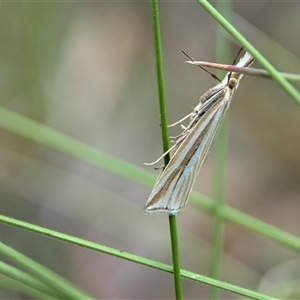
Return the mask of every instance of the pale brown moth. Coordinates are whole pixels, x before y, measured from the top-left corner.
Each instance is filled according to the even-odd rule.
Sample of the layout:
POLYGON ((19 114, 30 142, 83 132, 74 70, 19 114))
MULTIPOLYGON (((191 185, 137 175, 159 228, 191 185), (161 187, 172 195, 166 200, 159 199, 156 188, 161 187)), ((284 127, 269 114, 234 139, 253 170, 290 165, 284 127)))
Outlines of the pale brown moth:
MULTIPOLYGON (((196 177, 207 155, 216 134, 229 107, 235 92, 243 75, 235 72, 231 72, 226 74, 225 78, 218 84, 205 92, 199 99, 199 103, 190 115, 190 123, 183 131, 176 139, 175 143, 160 159, 169 152, 171 157, 169 162, 162 171, 158 178, 154 187, 145 205, 145 212, 149 214, 162 213, 167 213, 171 215, 175 215, 182 211, 186 205, 196 177)), ((253 62, 253 58, 247 51, 235 66, 248 68, 253 62)), ((186 117, 179 121, 183 121, 186 117)))

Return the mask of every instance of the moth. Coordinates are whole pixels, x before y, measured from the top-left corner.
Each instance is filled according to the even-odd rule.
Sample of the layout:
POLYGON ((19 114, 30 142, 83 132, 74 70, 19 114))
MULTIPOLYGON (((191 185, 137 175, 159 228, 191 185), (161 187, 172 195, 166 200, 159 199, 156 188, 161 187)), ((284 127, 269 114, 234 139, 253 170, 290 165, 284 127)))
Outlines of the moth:
MULTIPOLYGON (((156 161, 153 164, 160 160, 164 156, 169 152, 171 157, 169 162, 164 168, 159 176, 153 189, 145 205, 144 209, 147 214, 166 213, 170 215, 175 215, 182 211, 185 207, 197 175, 201 167, 204 162, 218 130, 227 112, 236 90, 243 75, 235 72, 229 72, 221 82, 215 86, 207 90, 199 99, 199 103, 187 117, 190 117, 190 123, 183 131, 176 139, 175 144, 156 161)), ((247 68, 253 63, 254 59, 247 51, 235 66, 247 68)), ((179 121, 183 121, 186 117, 179 121)))

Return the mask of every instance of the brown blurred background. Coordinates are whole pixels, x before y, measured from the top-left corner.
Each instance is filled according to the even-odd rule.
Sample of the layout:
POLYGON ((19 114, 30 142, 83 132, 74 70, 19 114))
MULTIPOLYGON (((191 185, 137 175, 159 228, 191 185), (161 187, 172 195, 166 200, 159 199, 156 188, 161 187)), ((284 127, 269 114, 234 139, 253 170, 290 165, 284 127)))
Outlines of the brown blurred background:
MULTIPOLYGON (((144 162, 154 161, 162 152, 152 36, 151 3, 145 2, 49 3, 0 3, 0 75, 1 105, 87 143, 135 165, 157 173, 153 168, 143 166, 144 162)), ((151 190, 132 183, 80 162, 0 128, 1 187, 0 192, 2 214, 170 264, 168 221, 166 216, 146 216, 142 209, 151 190)), ((229 132, 226 171, 226 203, 299 237, 300 193, 300 108, 277 84, 270 80, 245 76, 237 92, 229 113, 229 132)), ((171 275, 105 255, 63 243, 7 226, 1 225, 1 240, 68 279, 97 299, 174 299, 173 280, 171 275)), ((170 2, 160 2, 160 12, 167 104, 169 122, 173 123, 191 111, 204 91, 216 83, 211 77, 197 68, 183 63, 186 59, 181 52, 182 48, 197 60, 215 61, 216 22, 195 2, 170 2)), ((264 238, 230 224, 225 224, 225 232, 222 280, 248 288, 268 292, 289 280, 299 280, 291 273, 292 266, 300 270, 298 254, 264 238)), ((237 2, 233 4, 232 23, 278 70, 299 73, 299 2, 237 2)), ((178 218, 182 268, 207 275, 210 254, 211 218, 189 206, 178 218)), ((197 179, 194 190, 212 197, 214 160, 212 151, 197 179)), ((184 280, 183 289, 185 299, 206 299, 208 294, 207 286, 184 280)), ((20 297, 4 290, 0 292, 1 299, 20 297)), ((223 299, 240 299, 228 293, 222 293, 223 299)), ((233 58, 239 46, 233 42, 231 54, 233 58)), ((177 134, 179 129, 172 129, 171 134, 177 134)))

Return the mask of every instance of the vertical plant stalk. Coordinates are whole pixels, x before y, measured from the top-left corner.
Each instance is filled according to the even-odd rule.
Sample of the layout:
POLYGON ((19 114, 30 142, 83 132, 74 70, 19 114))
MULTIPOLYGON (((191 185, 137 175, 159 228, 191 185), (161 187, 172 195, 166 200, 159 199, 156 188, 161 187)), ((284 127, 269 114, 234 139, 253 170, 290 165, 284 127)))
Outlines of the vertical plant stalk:
MULTIPOLYGON (((158 87, 159 97, 160 113, 162 134, 163 150, 165 153, 169 148, 168 138, 167 121, 165 99, 164 87, 162 58, 160 29, 158 7, 157 0, 152 0, 152 12, 153 24, 154 40, 155 52, 156 64, 158 87)), ((182 298, 181 276, 180 273, 180 260, 178 240, 178 233, 177 229, 176 216, 171 216, 170 214, 169 219, 170 235, 172 252, 173 272, 175 288, 175 292, 176 300, 181 300, 182 298)), ((170 157, 167 154, 164 158, 165 166, 169 161, 170 157)))
MULTIPOLYGON (((226 118, 218 134, 215 144, 215 159, 214 182, 214 197, 215 201, 213 209, 212 239, 212 243, 210 267, 209 273, 211 278, 219 279, 221 271, 223 238, 223 219, 221 214, 224 200, 224 190, 225 168, 226 159, 227 137, 227 120, 226 118)), ((230 55, 229 39, 225 37, 225 32, 221 26, 217 23, 216 34, 216 61, 227 62, 230 55)), ((230 16, 230 9, 231 5, 230 1, 223 2, 222 0, 218 0, 218 9, 223 16, 228 20, 230 16)), ((219 289, 212 286, 210 288, 209 298, 214 300, 219 298, 219 289)), ((219 77, 222 77, 219 71, 218 73, 219 77)))

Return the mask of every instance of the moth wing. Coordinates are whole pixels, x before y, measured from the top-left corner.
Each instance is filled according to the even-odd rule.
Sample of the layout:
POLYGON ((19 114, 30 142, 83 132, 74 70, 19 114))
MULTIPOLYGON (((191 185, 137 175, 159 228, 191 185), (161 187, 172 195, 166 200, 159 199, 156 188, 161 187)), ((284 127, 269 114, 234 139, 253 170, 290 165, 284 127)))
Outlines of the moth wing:
POLYGON ((190 130, 186 137, 175 151, 168 164, 159 176, 155 185, 145 205, 145 212, 149 214, 162 213, 168 213, 172 215, 176 215, 185 207, 197 175, 207 155, 216 133, 223 119, 225 113, 224 110, 227 110, 230 98, 230 94, 226 93, 221 103, 216 103, 212 105, 199 121, 190 130))

